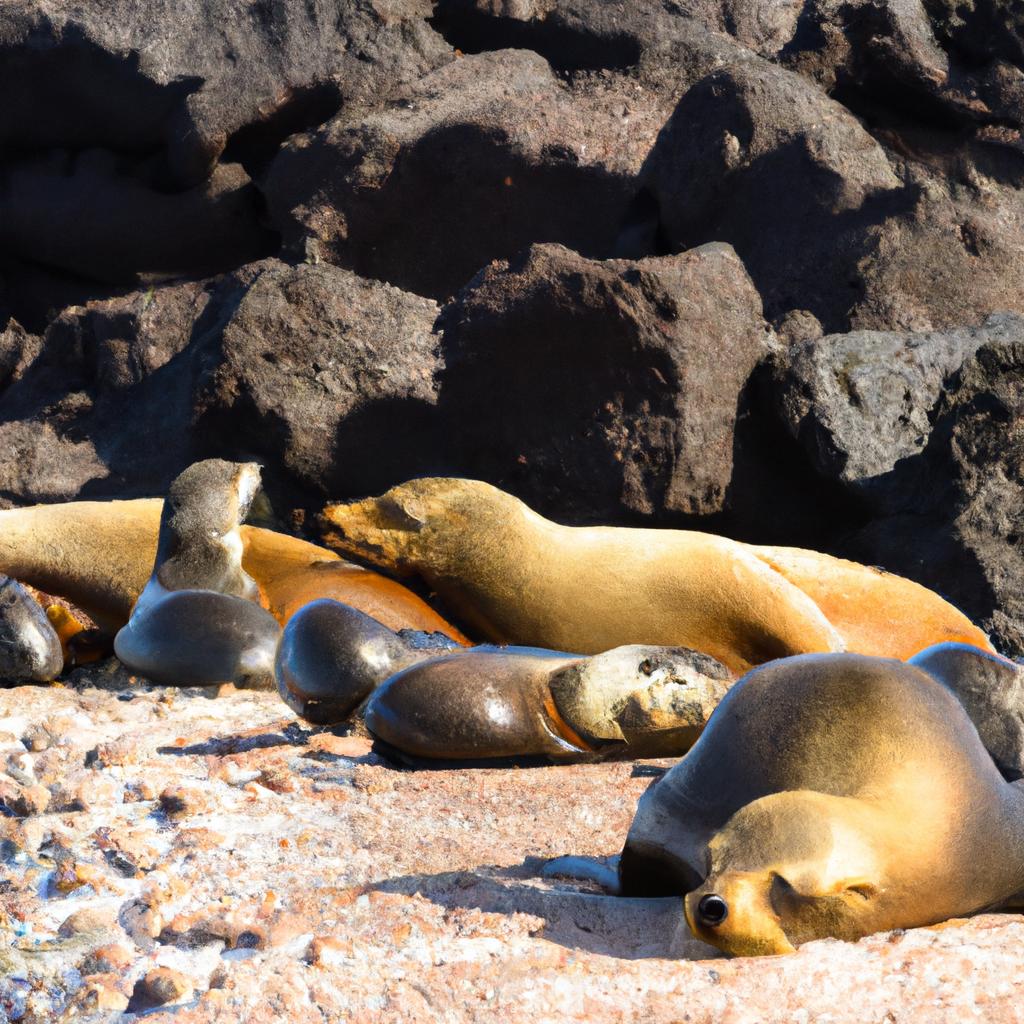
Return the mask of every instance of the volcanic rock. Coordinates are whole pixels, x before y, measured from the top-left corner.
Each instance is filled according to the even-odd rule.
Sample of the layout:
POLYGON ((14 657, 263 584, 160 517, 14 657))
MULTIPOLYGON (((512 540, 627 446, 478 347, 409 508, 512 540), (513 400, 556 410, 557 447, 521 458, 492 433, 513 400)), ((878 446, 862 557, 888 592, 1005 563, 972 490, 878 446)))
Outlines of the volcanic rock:
POLYGON ((535 241, 561 242, 590 257, 610 256, 637 189, 635 178, 664 118, 658 98, 631 81, 604 80, 574 90, 560 80, 543 58, 531 52, 509 50, 464 57, 424 77, 409 97, 359 118, 344 112, 313 135, 299 136, 285 145, 263 180, 270 212, 291 250, 348 267, 364 276, 383 279, 407 290, 444 300, 491 260, 510 257, 535 241))
POLYGON ((590 261, 558 245, 536 245, 516 261, 491 264, 442 314, 444 369, 441 375, 441 403, 450 439, 458 438, 460 472, 507 486, 535 508, 605 521, 626 515, 705 514, 722 511, 733 469, 734 432, 740 395, 753 369, 770 349, 759 298, 737 256, 729 246, 711 245, 679 255, 635 261, 590 261))

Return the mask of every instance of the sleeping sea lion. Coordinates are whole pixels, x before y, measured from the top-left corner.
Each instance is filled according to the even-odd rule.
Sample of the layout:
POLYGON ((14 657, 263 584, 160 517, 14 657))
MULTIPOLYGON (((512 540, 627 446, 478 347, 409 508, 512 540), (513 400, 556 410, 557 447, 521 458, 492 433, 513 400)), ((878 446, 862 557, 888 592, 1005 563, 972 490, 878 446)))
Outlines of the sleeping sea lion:
POLYGON ((792 654, 850 649, 869 654, 906 655, 938 641, 961 640, 990 650, 986 636, 939 596, 909 581, 824 555, 790 549, 762 549, 691 530, 562 527, 541 517, 517 499, 483 482, 457 479, 418 479, 391 489, 381 497, 325 509, 327 543, 400 575, 417 574, 478 632, 489 640, 592 654, 626 644, 680 645, 706 652, 739 674, 753 665, 792 654), (815 582, 831 575, 854 599, 833 595, 815 582), (823 601, 836 618, 834 622, 815 598, 823 601))
POLYGON ((1003 780, 962 706, 947 688, 920 668, 893 660, 850 654, 823 654, 789 658, 752 670, 728 692, 692 750, 642 796, 619 863, 623 895, 685 896, 685 917, 696 937, 734 955, 782 954, 807 941, 830 936, 850 940, 881 930, 921 926, 999 906, 1024 889, 1024 789, 1003 780))
MULTIPOLYGON (((99 625, 113 633, 124 625, 153 571, 163 502, 160 498, 100 502, 88 501, 0 510, 0 572, 52 594, 63 596, 85 612, 99 625)), ((242 543, 242 568, 260 588, 261 602, 283 625, 297 608, 319 597, 331 597, 356 607, 392 628, 442 632, 460 643, 468 643, 466 637, 413 592, 389 578, 342 560, 332 551, 279 532, 243 525, 238 532, 242 543)))
POLYGON ((115 637, 115 655, 131 670, 165 685, 208 685, 231 681, 240 685, 267 688, 273 685, 273 664, 281 629, 276 619, 259 605, 260 589, 242 566, 243 545, 239 528, 259 487, 259 468, 254 464, 236 464, 216 459, 191 465, 173 481, 163 506, 154 569, 126 624, 115 637))
POLYGON ((364 720, 370 733, 404 754, 427 760, 495 759, 542 756, 555 761, 592 760, 614 756, 643 757, 679 755, 691 747, 717 703, 733 682, 727 668, 709 657, 686 649, 628 646, 590 657, 534 648, 481 646, 425 660, 392 676, 375 691, 366 706, 364 720))
POLYGON ((330 599, 318 599, 307 604, 292 614, 285 627, 276 654, 275 677, 280 695, 289 707, 308 721, 317 724, 336 724, 346 721, 377 685, 403 668, 457 646, 455 642, 441 633, 395 633, 377 620, 349 606, 330 599))
POLYGON ((40 604, 15 580, 0 575, 0 682, 7 684, 52 681, 61 672, 64 661, 60 639, 40 604))

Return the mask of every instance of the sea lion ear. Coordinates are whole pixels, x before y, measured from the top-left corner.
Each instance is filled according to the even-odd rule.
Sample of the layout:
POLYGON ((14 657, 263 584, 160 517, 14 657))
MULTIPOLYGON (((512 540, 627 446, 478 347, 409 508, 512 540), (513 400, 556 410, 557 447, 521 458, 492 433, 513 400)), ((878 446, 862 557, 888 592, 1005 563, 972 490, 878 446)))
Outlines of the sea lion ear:
POLYGON ((835 894, 857 898, 867 901, 875 897, 879 891, 876 883, 865 877, 858 877, 844 879, 838 882, 833 890, 835 894))
POLYGON ((411 532, 419 532, 423 527, 428 516, 423 501, 416 496, 397 493, 388 493, 381 497, 377 502, 381 520, 379 525, 383 528, 411 532))

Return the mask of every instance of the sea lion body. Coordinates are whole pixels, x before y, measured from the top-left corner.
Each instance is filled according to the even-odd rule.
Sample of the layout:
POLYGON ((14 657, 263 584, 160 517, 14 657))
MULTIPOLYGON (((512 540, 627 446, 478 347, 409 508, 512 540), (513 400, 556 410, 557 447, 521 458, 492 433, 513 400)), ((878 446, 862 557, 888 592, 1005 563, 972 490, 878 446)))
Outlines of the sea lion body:
POLYGON ((334 600, 319 599, 302 606, 287 621, 276 653, 275 676, 280 695, 290 708, 314 724, 336 724, 346 721, 377 685, 402 669, 457 645, 442 634, 420 634, 421 642, 413 643, 366 614, 334 600))
POLYGON ((851 939, 885 929, 926 925, 1000 905, 1024 888, 1024 790, 1004 781, 959 701, 940 683, 919 668, 893 660, 849 654, 822 654, 785 659, 753 670, 729 691, 691 752, 642 796, 619 863, 623 895, 685 895, 685 914, 695 936, 730 953, 748 955, 787 952, 803 942, 828 936, 851 939))
POLYGON ((367 705, 364 720, 371 733, 404 753, 420 759, 479 759, 542 755, 558 758, 588 750, 577 738, 559 729, 550 712, 551 696, 546 684, 552 669, 579 660, 572 654, 537 649, 482 646, 426 661, 398 673, 376 690, 367 705))
POLYGON ((39 603, 15 580, 0 576, 0 682, 8 684, 32 682, 46 682, 54 679, 62 670, 64 659, 60 638, 39 603))
MULTIPOLYGON (((762 557, 758 549, 723 538, 693 531, 561 526, 539 516, 512 496, 476 480, 420 479, 395 487, 379 498, 325 509, 329 544, 401 575, 417 574, 478 632, 490 640, 593 654, 627 644, 685 646, 705 652, 740 674, 753 665, 794 654, 855 649, 881 655, 905 651, 904 630, 922 645, 957 638, 988 647, 987 638, 957 610, 923 587, 849 563, 839 565, 846 584, 855 576, 861 588, 855 601, 837 602, 842 628, 833 623, 808 593, 762 557), (901 600, 899 614, 879 632, 873 625, 886 611, 889 595, 910 589, 915 601, 901 600)), ((815 571, 782 549, 774 550, 777 563, 806 584, 815 571)), ((824 571, 840 571, 827 556, 804 553, 824 571)))
POLYGON ((534 648, 480 646, 423 661, 392 676, 375 691, 365 709, 365 723, 372 734, 411 757, 443 760, 542 757, 557 761, 591 760, 613 756, 644 757, 681 754, 690 747, 733 680, 725 667, 706 656, 686 649, 628 646, 590 657, 534 648))
POLYGON ((239 528, 259 487, 259 466, 208 459, 188 467, 172 483, 162 511, 153 572, 134 607, 127 624, 115 635, 115 654, 131 670, 166 685, 209 685, 228 682, 261 688, 273 686, 274 657, 281 631, 278 621, 259 605, 260 590, 242 566, 243 544, 239 528))
POLYGON ((129 669, 158 684, 174 686, 207 686, 231 681, 241 687, 268 688, 272 685, 275 654, 281 630, 276 620, 257 604, 244 598, 202 590, 170 591, 139 609, 115 637, 115 654, 129 669))
MULTIPOLYGON (((0 510, 0 571, 49 593, 61 595, 83 610, 99 625, 114 632, 126 623, 154 568, 163 500, 137 499, 128 501, 78 502, 0 510)), ((318 597, 331 597, 356 607, 392 628, 444 632, 458 642, 467 643, 465 636, 412 591, 395 581, 342 560, 333 551, 272 530, 243 525, 238 529, 242 544, 242 568, 259 586, 262 602, 282 624, 301 606, 318 597)))

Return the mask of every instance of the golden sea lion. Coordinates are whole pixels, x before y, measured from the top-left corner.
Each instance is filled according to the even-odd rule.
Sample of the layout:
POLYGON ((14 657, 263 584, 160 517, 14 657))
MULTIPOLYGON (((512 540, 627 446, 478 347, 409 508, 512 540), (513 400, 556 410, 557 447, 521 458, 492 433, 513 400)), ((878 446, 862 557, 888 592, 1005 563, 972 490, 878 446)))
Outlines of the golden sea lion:
POLYGON ((850 654, 822 654, 784 659, 751 671, 729 691, 691 752, 642 796, 618 866, 623 895, 685 896, 685 916, 695 936, 734 955, 782 954, 807 941, 830 936, 850 940, 878 931, 926 925, 1006 904, 1024 889, 1024 789, 1003 780, 962 706, 945 686, 917 667, 893 660, 850 654))
POLYGON ((908 637, 919 646, 956 638, 989 648, 985 635, 938 595, 901 578, 810 552, 755 547, 694 531, 600 527, 565 527, 544 519, 513 496, 483 482, 457 479, 418 479, 393 488, 381 497, 325 509, 327 544, 401 575, 418 574, 462 619, 489 640, 592 654, 631 643, 688 647, 706 652, 739 674, 756 664, 788 655, 849 649, 868 654, 905 654, 908 637), (820 582, 835 579, 838 593, 820 582), (819 600, 837 617, 833 622, 819 600))
MULTIPOLYGON (((113 632, 125 624, 154 567, 163 499, 139 499, 126 501, 78 502, 0 510, 0 572, 66 599, 85 611, 97 624, 113 632)), ((442 632, 462 644, 468 639, 414 593, 393 580, 343 561, 332 551, 282 533, 243 525, 240 530, 243 569, 260 586, 261 601, 282 624, 300 606, 318 597, 330 597, 354 606, 392 628, 442 632)))
POLYGON ((428 659, 396 673, 373 692, 364 712, 365 724, 372 734, 408 756, 430 760, 488 759, 540 756, 556 761, 591 760, 616 756, 635 757, 669 756, 683 753, 692 745, 717 703, 733 683, 727 668, 708 656, 680 648, 627 646, 590 657, 534 648, 481 646, 428 659))

